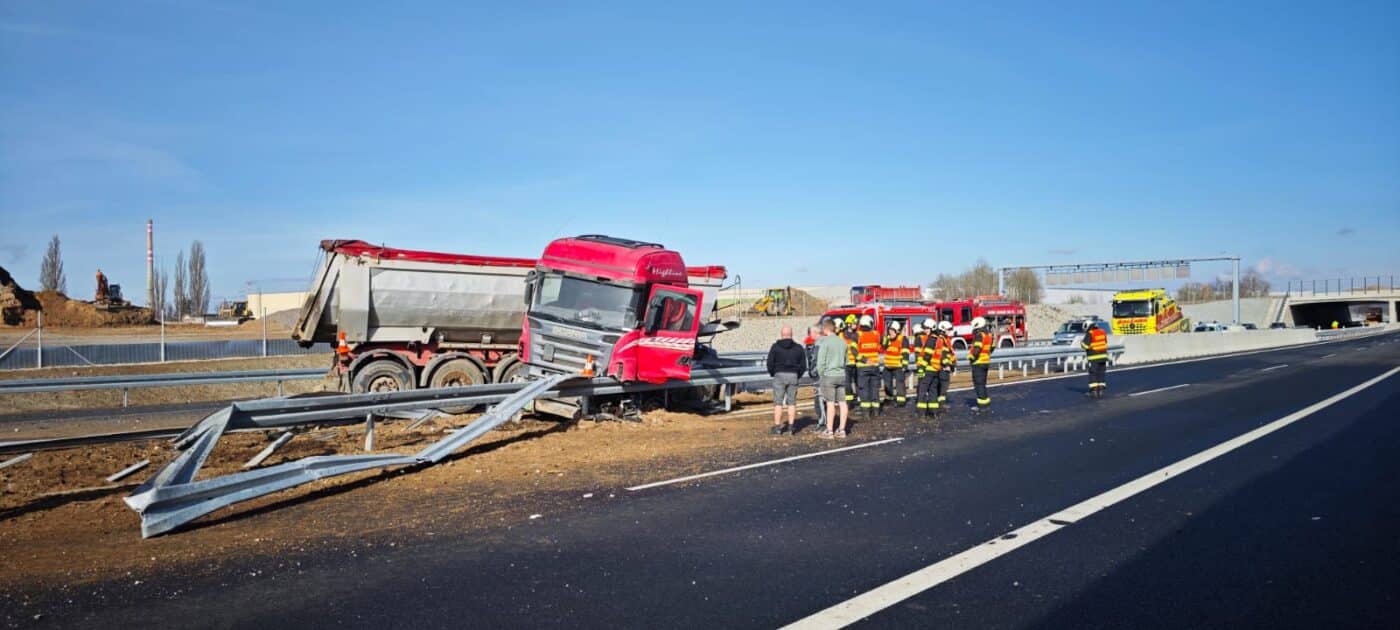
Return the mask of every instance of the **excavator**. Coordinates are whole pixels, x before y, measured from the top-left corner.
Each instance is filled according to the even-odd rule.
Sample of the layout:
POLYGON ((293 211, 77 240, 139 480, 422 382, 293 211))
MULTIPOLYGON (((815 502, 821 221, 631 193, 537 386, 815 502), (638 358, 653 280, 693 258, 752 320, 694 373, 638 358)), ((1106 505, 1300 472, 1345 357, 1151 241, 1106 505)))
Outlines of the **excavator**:
POLYGON ((120 284, 109 284, 106 276, 98 269, 96 273, 96 290, 94 298, 94 304, 98 309, 110 311, 126 309, 131 307, 130 303, 123 298, 120 284))
POLYGON ((792 288, 788 287, 766 289, 763 296, 758 299, 752 307, 752 311, 764 316, 792 316, 795 312, 792 302, 792 288))

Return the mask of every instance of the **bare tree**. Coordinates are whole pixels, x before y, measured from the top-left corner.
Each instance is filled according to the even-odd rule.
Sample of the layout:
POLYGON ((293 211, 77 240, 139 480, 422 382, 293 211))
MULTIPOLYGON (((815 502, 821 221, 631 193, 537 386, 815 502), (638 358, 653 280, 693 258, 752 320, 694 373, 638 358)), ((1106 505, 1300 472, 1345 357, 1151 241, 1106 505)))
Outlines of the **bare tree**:
POLYGON ((978 259, 972 268, 964 272, 962 282, 965 293, 964 297, 974 297, 978 295, 991 295, 997 293, 998 285, 997 271, 984 259, 978 259))
POLYGON ((173 308, 168 299, 168 291, 169 277, 166 270, 163 266, 153 279, 152 294, 153 301, 150 305, 152 317, 162 320, 168 320, 173 313, 173 308))
POLYGON ((1043 299, 1043 289, 1038 275, 1033 269, 1020 268, 1011 273, 1006 280, 1006 287, 1008 296, 1025 304, 1037 304, 1043 299))
POLYGON ((202 243, 196 240, 191 243, 188 266, 189 299, 192 313, 198 316, 208 313, 210 298, 209 278, 207 273, 205 253, 202 243))
POLYGON ((173 283, 173 311, 174 319, 178 320, 189 313, 190 304, 188 290, 187 271, 184 253, 179 251, 175 262, 173 283))
POLYGON ((39 283, 41 291, 55 291, 66 294, 66 277, 63 266, 59 235, 54 234, 48 244, 47 249, 41 264, 40 279, 39 283))

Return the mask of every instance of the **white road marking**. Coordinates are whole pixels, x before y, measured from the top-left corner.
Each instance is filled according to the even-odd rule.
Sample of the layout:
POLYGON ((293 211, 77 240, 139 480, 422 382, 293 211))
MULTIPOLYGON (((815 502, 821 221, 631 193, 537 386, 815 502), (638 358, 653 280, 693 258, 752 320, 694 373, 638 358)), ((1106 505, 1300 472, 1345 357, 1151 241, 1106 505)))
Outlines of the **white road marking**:
POLYGON ((902 441, 904 437, 896 437, 887 439, 822 451, 751 464, 661 481, 625 488, 628 491, 636 491, 709 477, 799 460, 880 445, 888 444, 902 441))
POLYGON ((1400 371, 1399 366, 1359 385, 1103 493, 936 563, 790 624, 785 628, 840 628, 857 622, 1019 548, 1213 460, 1375 385, 1400 371))
POLYGON ((1326 355, 1320 358, 1324 359, 1329 358, 1336 355, 1336 353, 1330 353, 1326 355))
POLYGON ((1280 364, 1276 365, 1270 367, 1261 369, 1261 372, 1265 372, 1286 367, 1290 364, 1280 364))
POLYGON ((1139 392, 1129 394, 1129 397, 1134 397, 1149 394, 1165 391, 1173 390, 1190 386, 1189 382, 1172 386, 1165 387, 1139 392))

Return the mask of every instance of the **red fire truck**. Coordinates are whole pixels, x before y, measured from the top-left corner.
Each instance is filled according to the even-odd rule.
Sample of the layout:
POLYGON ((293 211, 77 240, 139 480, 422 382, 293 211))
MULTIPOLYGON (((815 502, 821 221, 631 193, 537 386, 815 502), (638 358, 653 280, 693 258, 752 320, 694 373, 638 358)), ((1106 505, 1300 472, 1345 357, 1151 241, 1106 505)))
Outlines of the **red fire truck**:
POLYGON ((1025 308, 1019 302, 999 296, 980 296, 970 299, 933 303, 893 303, 875 302, 844 306, 829 310, 821 318, 821 322, 830 319, 843 319, 850 315, 871 315, 875 320, 876 329, 884 332, 892 321, 900 322, 902 330, 908 331, 910 326, 928 319, 950 322, 954 327, 954 347, 964 350, 971 341, 972 334, 971 321, 977 317, 985 317, 997 338, 997 347, 1013 347, 1026 341, 1025 308))

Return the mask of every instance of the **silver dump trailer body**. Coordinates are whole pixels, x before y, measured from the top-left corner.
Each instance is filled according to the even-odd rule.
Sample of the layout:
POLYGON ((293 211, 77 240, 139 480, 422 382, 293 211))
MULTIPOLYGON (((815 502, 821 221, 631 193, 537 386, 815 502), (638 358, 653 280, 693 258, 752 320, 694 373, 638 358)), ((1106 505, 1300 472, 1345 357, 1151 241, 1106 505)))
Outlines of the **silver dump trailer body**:
POLYGON ((337 334, 343 331, 348 344, 435 343, 443 348, 462 345, 514 346, 519 340, 524 310, 525 276, 535 267, 535 259, 474 256, 385 248, 360 241, 327 240, 320 243, 325 255, 291 336, 303 344, 338 343, 337 334))

